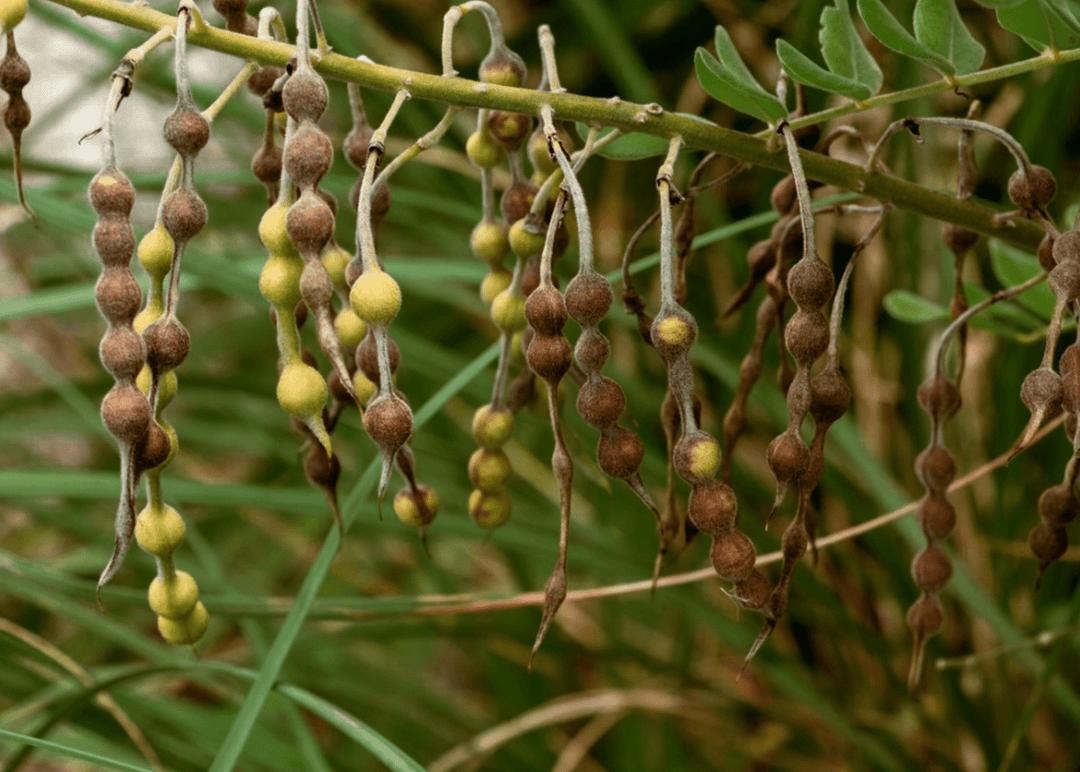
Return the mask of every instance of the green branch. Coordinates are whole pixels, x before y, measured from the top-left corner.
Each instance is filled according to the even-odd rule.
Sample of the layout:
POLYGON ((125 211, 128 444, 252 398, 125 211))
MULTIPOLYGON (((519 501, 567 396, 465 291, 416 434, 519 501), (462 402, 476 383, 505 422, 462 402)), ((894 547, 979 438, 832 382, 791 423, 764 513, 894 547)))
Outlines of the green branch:
MULTIPOLYGON (((562 93, 558 94, 502 86, 366 63, 332 52, 324 56, 315 67, 322 75, 386 91, 408 90, 411 96, 471 108, 499 109, 539 116, 542 107, 550 104, 557 119, 616 127, 626 132, 642 132, 666 138, 681 136, 686 147, 716 152, 742 162, 786 172, 790 169, 784 153, 770 151, 764 138, 727 129, 707 121, 666 112, 658 105, 642 105, 623 101, 617 97, 605 99, 562 93)), ((997 211, 985 205, 958 199, 895 177, 866 173, 861 167, 807 151, 800 152, 808 178, 849 190, 859 190, 868 196, 918 214, 962 226, 1027 249, 1035 250, 1044 232, 1032 222, 1020 221, 1010 228, 996 228, 991 221, 997 211)), ((188 43, 269 65, 285 66, 295 47, 209 27, 188 32, 188 43)), ((176 18, 144 6, 131 5, 121 0, 50 0, 82 14, 99 17, 152 33, 166 27, 175 29, 176 18)), ((1080 49, 1056 54, 1056 58, 1040 57, 955 79, 960 86, 990 80, 1080 58, 1080 49)), ((794 126, 953 87, 944 81, 844 106, 794 122, 794 126)))

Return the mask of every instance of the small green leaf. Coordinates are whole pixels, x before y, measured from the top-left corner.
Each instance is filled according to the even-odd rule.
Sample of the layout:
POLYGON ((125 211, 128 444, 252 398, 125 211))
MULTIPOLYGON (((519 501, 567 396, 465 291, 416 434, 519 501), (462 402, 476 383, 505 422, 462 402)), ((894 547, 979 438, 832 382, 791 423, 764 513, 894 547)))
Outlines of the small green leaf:
POLYGON ((1069 0, 1041 0, 1052 15, 1055 15, 1060 23, 1064 26, 1072 33, 1069 39, 1074 40, 1080 33, 1080 21, 1078 21, 1068 1, 1069 0))
POLYGON ((997 9, 1002 8, 1010 8, 1025 2, 1025 0, 976 0, 977 3, 985 7, 997 9))
POLYGON ((717 25, 715 32, 715 43, 718 57, 720 62, 729 74, 749 88, 771 97, 773 96, 760 85, 746 66, 727 32, 723 26, 717 25))
POLYGON ((785 72, 794 80, 805 85, 859 100, 867 99, 874 93, 868 86, 858 81, 830 72, 818 65, 782 39, 777 39, 776 46, 778 57, 785 72))
POLYGON ((921 324, 931 321, 949 319, 948 310, 939 304, 906 290, 894 290, 886 295, 883 300, 883 304, 887 313, 898 321, 915 324, 921 324))
POLYGON ((923 62, 945 75, 954 75, 955 69, 947 59, 931 50, 913 37, 888 10, 880 0, 857 0, 858 11, 871 34, 887 47, 904 55, 923 62))
POLYGON ((876 93, 881 88, 883 77, 880 69, 860 38, 850 14, 848 0, 835 0, 835 6, 823 8, 821 15, 821 28, 818 36, 822 47, 822 54, 829 69, 834 74, 861 84, 869 90, 869 95, 876 93))
MULTIPOLYGON (((1043 272, 1037 258, 1029 254, 996 239, 989 241, 992 268, 996 277, 1003 286, 1016 286, 1043 272)), ((1050 319, 1057 301, 1045 282, 1025 291, 1018 299, 1036 313, 1045 319, 1050 319)))
POLYGON ((1074 48, 1078 46, 1077 38, 1067 24, 1063 22, 1056 10, 1039 0, 1025 0, 1018 5, 1001 7, 997 11, 998 20, 1002 27, 1022 37, 1028 45, 1040 53, 1052 45, 1060 49, 1074 48))
POLYGON ((756 117, 767 123, 776 123, 787 116, 787 111, 777 98, 761 90, 751 89, 731 74, 710 54, 703 48, 699 47, 695 53, 695 68, 698 79, 704 89, 717 100, 740 112, 756 117))
MULTIPOLYGON (((669 141, 661 137, 637 132, 622 135, 604 147, 599 153, 602 157, 614 160, 633 161, 665 154, 669 146, 669 141)), ((588 126, 583 123, 577 123, 576 128, 580 137, 585 140, 589 132, 588 126)), ((609 128, 599 132, 597 136, 598 140, 611 133, 614 129, 609 128)))
POLYGON ((918 0, 914 12, 914 29, 917 40, 926 47, 948 60, 953 66, 957 74, 965 74, 976 71, 981 67, 986 51, 974 38, 964 24, 960 16, 954 0, 918 0))

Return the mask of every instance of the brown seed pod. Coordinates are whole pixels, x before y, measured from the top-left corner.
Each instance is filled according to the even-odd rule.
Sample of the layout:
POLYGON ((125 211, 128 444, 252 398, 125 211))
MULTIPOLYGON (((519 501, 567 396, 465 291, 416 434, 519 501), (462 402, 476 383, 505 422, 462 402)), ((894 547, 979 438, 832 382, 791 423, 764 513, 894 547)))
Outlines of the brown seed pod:
POLYGON ((608 341, 595 327, 585 327, 575 346, 574 353, 575 358, 581 368, 587 372, 599 372, 608 358, 610 347, 608 341))
POLYGON ((519 55, 504 47, 499 49, 492 48, 481 63, 478 74, 481 82, 513 87, 518 87, 523 84, 527 73, 524 62, 519 55))
POLYGON ((932 445, 919 454, 916 460, 915 467, 918 477, 928 491, 940 494, 944 494, 955 475, 956 469, 954 460, 946 449, 939 445, 932 445))
POLYGON ((1063 262, 1075 262, 1080 261, 1080 232, 1074 230, 1070 230, 1063 233, 1053 240, 1051 249, 1053 258, 1055 263, 1059 264, 1063 262))
POLYGON ((89 200, 92 207, 99 216, 104 218, 108 215, 115 215, 126 219, 131 213, 135 199, 134 187, 126 175, 118 171, 98 172, 91 182, 89 189, 89 200))
POLYGON ((566 306, 562 294, 553 287, 549 286, 529 293, 525 305, 525 316, 530 326, 541 336, 553 336, 560 335, 568 318, 566 306))
POLYGON ((207 219, 207 209, 205 204, 194 190, 187 188, 179 188, 173 192, 165 199, 162 209, 162 220, 166 231, 175 243, 188 241, 200 231, 205 226, 207 219))
POLYGON ((797 204, 796 189, 794 178, 792 175, 786 175, 773 187, 770 197, 771 206, 778 214, 783 215, 787 214, 793 210, 797 204))
POLYGON ((363 418, 364 426, 369 435, 384 452, 392 452, 397 450, 408 440, 413 428, 413 418, 411 410, 404 402, 396 398, 386 398, 368 406, 363 418))
POLYGON ((659 314, 655 317, 650 331, 653 345, 656 350, 666 362, 671 362, 689 351, 697 336, 697 324, 693 317, 680 306, 663 314, 659 314))
POLYGON ((776 264, 777 250, 774 242, 768 239, 754 243, 747 253, 746 260, 750 273, 752 285, 760 282, 776 264))
POLYGON ((280 68, 272 66, 262 66, 255 71, 248 80, 247 85, 250 92, 256 96, 260 97, 264 97, 269 93, 277 79, 280 78, 284 71, 280 68))
POLYGON ((1037 255, 1040 265, 1044 271, 1048 272, 1052 270, 1056 264, 1053 254, 1053 246, 1056 240, 1048 233, 1041 241, 1037 250, 1037 255))
POLYGON ((832 296, 835 286, 835 282, 832 271, 819 259, 804 259, 796 263, 788 272, 787 285, 789 293, 802 311, 811 312, 820 310, 832 296))
POLYGON ((785 344, 799 366, 808 368, 827 350, 829 341, 829 324, 824 315, 817 311, 811 312, 800 310, 794 314, 785 327, 785 344))
POLYGON ((307 262, 302 273, 299 286, 306 307, 325 310, 329 315, 329 304, 333 296, 334 288, 333 281, 328 271, 321 261, 315 259, 307 262))
POLYGON ((103 264, 107 267, 126 267, 129 263, 136 246, 134 232, 126 216, 112 215, 103 215, 95 224, 92 234, 93 245, 103 264))
POLYGON ((754 570, 756 559, 755 549, 750 539, 739 531, 733 530, 714 539, 711 549, 710 555, 714 568, 719 576, 726 581, 737 582, 749 578, 754 570))
POLYGON ((5 56, 0 61, 0 89, 10 94, 21 91, 29 82, 31 78, 31 70, 27 62, 15 51, 9 46, 5 56))
POLYGON ((917 397, 920 405, 935 421, 942 422, 948 419, 960 409, 961 401, 959 391, 955 384, 947 378, 941 375, 935 375, 927 378, 919 387, 917 397))
POLYGON ((613 303, 613 294, 610 283, 600 273, 580 273, 573 278, 567 286, 565 293, 565 303, 569 315, 583 327, 595 326, 604 318, 613 303))
POLYGON ((317 122, 327 107, 329 96, 327 86, 321 77, 309 68, 304 68, 292 72, 282 91, 282 100, 285 111, 298 122, 310 121, 317 122))
POLYGON ((317 185, 331 167, 333 156, 333 146, 328 136, 312 123, 304 123, 294 132, 283 153, 285 171, 300 188, 317 185))
POLYGON ((1038 503, 1039 515, 1047 525, 1056 528, 1061 528, 1074 520, 1080 511, 1080 502, 1069 485, 1063 484, 1058 484, 1047 489, 1041 494, 1038 503))
MULTIPOLYGON (((385 182, 373 193, 371 205, 371 215, 372 223, 376 224, 384 218, 390 209, 391 201, 390 186, 385 182)), ((353 211, 357 211, 359 204, 359 196, 362 180, 357 180, 350 190, 349 199, 353 211)))
POLYGON ((198 154, 207 143, 210 135, 210 126, 208 120, 197 111, 190 108, 178 106, 176 110, 167 117, 164 126, 164 135, 166 140, 173 149, 185 159, 191 158, 198 154))
POLYGON ((329 206, 318 196, 305 194, 287 210, 286 227, 289 238, 298 251, 304 255, 319 254, 333 236, 334 216, 329 206))
POLYGON ((1064 263, 1060 262, 1049 272, 1048 284, 1057 299, 1063 302, 1072 302, 1080 297, 1080 261, 1069 261, 1064 263))
POLYGON ((147 432, 151 417, 151 410, 145 395, 132 383, 115 385, 106 395, 101 404, 101 415, 103 423, 109 432, 121 443, 135 443, 147 432))
POLYGON ((733 530, 737 514, 737 499, 732 489, 726 484, 712 477, 693 487, 690 494, 688 505, 688 518, 698 530, 716 538, 733 530))
POLYGON ((278 145, 263 145, 256 153, 251 164, 251 168, 254 175, 259 181, 268 186, 274 186, 279 183, 282 170, 283 158, 283 151, 278 145))
POLYGON ((548 336, 538 335, 533 338, 526 352, 527 359, 529 366, 535 374, 546 381, 556 383, 566 374, 572 363, 572 349, 566 338, 560 335, 552 335, 548 336))
POLYGON ((1055 561, 1063 555, 1068 545, 1067 536, 1064 528, 1052 526, 1045 523, 1039 523, 1029 534, 1029 546, 1032 552, 1040 560, 1040 572, 1044 570, 1049 563, 1055 561))
POLYGON ((734 588, 735 597, 743 606, 751 610, 759 610, 764 608, 768 602, 772 593, 770 584, 763 574, 755 569, 745 578, 736 582, 734 588))
POLYGON ((782 540, 782 554, 786 564, 793 564, 804 556, 810 542, 804 525, 797 520, 793 520, 785 530, 782 540))
POLYGON ((527 115, 492 109, 487 125, 490 135, 507 149, 512 152, 517 150, 523 145, 531 130, 532 118, 527 115))
POLYGON ((935 634, 941 629, 943 621, 943 610, 936 597, 924 593, 910 608, 907 615, 907 623, 916 635, 917 641, 923 641, 935 634))
POLYGON ((708 433, 700 430, 682 436, 675 444, 672 451, 672 457, 675 469, 684 480, 693 486, 700 485, 711 479, 719 467, 721 454, 719 443, 708 433))
POLYGON ((317 486, 325 489, 334 490, 340 477, 341 467, 340 462, 336 455, 328 455, 321 443, 313 442, 309 453, 304 464, 304 472, 307 479, 317 486))
POLYGON ((942 234, 945 245, 955 256, 961 256, 970 250, 977 242, 980 236, 978 232, 950 223, 943 223, 942 228, 942 234))
POLYGON ((145 362, 145 350, 142 337, 129 326, 121 325, 113 325, 109 329, 99 344, 99 356, 104 366, 117 381, 132 381, 137 377, 145 362))
POLYGON ((515 223, 523 218, 528 214, 538 188, 526 180, 517 180, 507 187, 500 200, 500 208, 505 221, 509 223, 515 223))
POLYGON ((371 126, 366 124, 354 125, 343 141, 343 151, 347 161, 350 165, 359 170, 365 167, 370 143, 374 132, 371 126))
POLYGON ((143 333, 147 354, 147 364, 152 372, 158 374, 173 370, 183 363, 190 350, 190 335, 183 325, 174 317, 165 317, 152 323, 143 333))
MULTIPOLYGON (((359 345, 356 352, 356 364, 364 375, 378 386, 380 382, 377 347, 373 335, 369 333, 359 345)), ((391 372, 395 374, 400 363, 401 357, 400 349, 391 337, 387 340, 391 372)))
POLYGON ((1008 193, 1010 198, 1016 206, 1025 211, 1035 211, 1040 210, 1053 199, 1056 194, 1056 181, 1051 171, 1045 167, 1036 165, 1031 165, 1031 175, 1025 175, 1021 168, 1011 175, 1008 184, 1008 193))
POLYGON ((143 473, 159 466, 167 460, 171 451, 171 441, 166 431, 153 420, 148 424, 148 430, 138 443, 134 453, 133 459, 137 473, 143 473))
POLYGON ((106 320, 114 324, 130 324, 139 311, 141 300, 141 292, 138 282, 128 268, 106 267, 98 278, 95 287, 95 300, 99 311, 106 320))
POLYGON ((791 482, 804 473, 810 462, 810 450, 797 432, 792 429, 788 429, 773 439, 767 449, 767 462, 779 485, 785 485, 791 482))
POLYGON ((1080 344, 1073 343, 1062 352, 1058 365, 1063 386, 1063 394, 1062 405, 1067 412, 1072 413, 1080 412, 1080 344))
POLYGON ((228 21, 246 15, 248 0, 213 0, 212 4, 215 10, 228 21))
POLYGON ((1039 367, 1028 374, 1023 381, 1020 392, 1021 399, 1032 413, 1040 411, 1044 417, 1056 413, 1061 407, 1064 396, 1064 387, 1061 377, 1048 367, 1039 367))
POLYGON ((31 111, 29 105, 19 92, 10 96, 4 112, 4 120, 6 128, 13 134, 21 133, 31 122, 31 111))
POLYGON ((592 427, 601 429, 615 423, 625 410, 626 400, 622 388, 612 379, 604 377, 587 380, 580 389, 577 400, 577 409, 582 418, 592 427))
POLYGON ((930 493, 921 500, 917 512, 917 521, 928 541, 936 541, 947 537, 954 529, 956 522, 956 511, 952 504, 940 494, 930 493))
POLYGON ((613 424, 602 433, 597 446, 597 462, 603 472, 616 479, 627 479, 638 471, 644 456, 644 448, 641 439, 635 432, 613 424))
POLYGON ((809 410, 816 423, 830 425, 835 422, 846 413, 851 401, 851 392, 843 376, 834 367, 824 370, 810 382, 810 399, 809 410))
POLYGON ((951 561, 945 553, 935 546, 928 546, 915 556, 912 565, 912 574, 918 586, 925 592, 936 593, 947 584, 952 574, 952 568, 951 561))

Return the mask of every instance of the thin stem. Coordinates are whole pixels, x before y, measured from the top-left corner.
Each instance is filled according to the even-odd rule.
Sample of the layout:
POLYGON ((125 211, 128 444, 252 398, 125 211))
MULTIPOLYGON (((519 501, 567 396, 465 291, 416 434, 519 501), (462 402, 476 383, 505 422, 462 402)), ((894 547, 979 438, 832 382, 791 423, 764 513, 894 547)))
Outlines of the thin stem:
POLYGON ((444 77, 453 77, 459 73, 453 68, 452 44, 454 27, 463 16, 463 12, 460 6, 453 6, 444 14, 443 21, 441 51, 442 68, 444 77))
POLYGON ((839 331, 842 318, 846 292, 848 284, 858 258, 880 229, 891 207, 887 205, 877 208, 876 212, 877 216, 866 233, 854 247, 851 256, 834 293, 830 321, 830 337, 827 352, 826 369, 836 369, 838 365, 839 331))
POLYGON ((438 143, 448 130, 455 116, 461 109, 451 105, 447 110, 443 117, 435 127, 418 139, 414 144, 394 158, 380 173, 372 184, 372 193, 376 192, 400 167, 424 151, 438 143))
POLYGON ((922 117, 918 118, 908 117, 894 122, 886 130, 873 148, 865 167, 868 171, 872 169, 885 143, 893 134, 902 129, 907 129, 921 141, 918 128, 923 125, 937 125, 967 131, 976 131, 989 135, 1003 144, 1015 158, 1025 177, 1031 173, 1031 164, 1025 151, 1015 139, 1008 132, 985 122, 963 118, 941 117, 922 117))
POLYGON ((555 39, 548 24, 541 24, 538 29, 539 42, 547 90, 553 93, 565 93, 566 89, 561 86, 556 63, 554 48, 555 39))
POLYGON ((659 190, 659 203, 661 226, 660 242, 661 258, 661 309, 670 309, 678 305, 675 295, 675 262, 672 214, 672 195, 673 189, 671 178, 674 172, 674 163, 682 144, 681 137, 676 137, 671 140, 666 157, 657 174, 657 186, 659 190))
POLYGON ((796 190, 803 233, 803 259, 813 259, 817 258, 815 232, 810 194, 797 143, 793 132, 786 123, 782 122, 776 131, 782 135, 786 143, 787 154, 791 168, 796 190))
POLYGON ((228 102, 245 84, 258 67, 255 63, 249 62, 242 68, 214 102, 202 111, 202 115, 211 123, 228 102))
POLYGON ((381 155, 384 151, 386 136, 401 107, 410 96, 408 90, 402 89, 396 95, 382 122, 371 138, 369 145, 369 150, 359 197, 356 238, 365 270, 377 268, 373 227, 371 221, 371 209, 375 169, 381 155))
MULTIPOLYGON (((594 271, 594 263, 592 234, 585 194, 577 178, 569 155, 556 134, 550 107, 541 111, 541 115, 548 144, 561 168, 565 181, 564 185, 569 191, 574 207, 574 212, 577 219, 579 246, 579 258, 582 269, 588 272, 594 271)), ((582 161, 587 156, 583 152, 582 161)))

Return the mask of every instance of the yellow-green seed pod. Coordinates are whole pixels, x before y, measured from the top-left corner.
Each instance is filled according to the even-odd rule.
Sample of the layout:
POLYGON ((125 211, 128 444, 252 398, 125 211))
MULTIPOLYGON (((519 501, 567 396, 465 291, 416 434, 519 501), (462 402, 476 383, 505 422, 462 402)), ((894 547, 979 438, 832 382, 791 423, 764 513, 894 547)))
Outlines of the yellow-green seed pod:
POLYGON ((495 409, 490 405, 484 405, 477 409, 473 417, 472 428, 474 439, 481 448, 494 450, 502 447, 511 438, 514 428, 514 417, 510 410, 504 406, 495 409))
POLYGON ((350 350, 355 349, 365 337, 367 330, 367 326, 351 308, 344 308, 335 316, 334 326, 343 347, 350 350))
POLYGON ((509 458, 502 450, 479 449, 473 453, 468 464, 468 472, 470 480, 477 490, 487 493, 496 493, 504 489, 507 482, 512 475, 512 468, 509 458))
POLYGON ((259 288, 266 299, 278 309, 294 309, 301 300, 300 279, 304 266, 300 259, 273 252, 263 266, 259 278, 259 288))
POLYGON ((22 20, 25 16, 27 9, 27 0, 3 0, 0 3, 0 31, 6 32, 14 29, 22 20))
POLYGON ((533 233, 525 228, 525 217, 512 224, 509 231, 509 243, 512 250, 521 258, 528 258, 541 253, 545 242, 545 234, 539 233, 533 233))
POLYGON ((209 616, 204 604, 200 600, 186 617, 178 619, 172 619, 158 616, 158 629, 164 639, 168 642, 175 645, 188 645, 196 643, 203 635, 208 627, 209 616))
POLYGON ((471 161, 476 165, 482 168, 491 168, 497 166, 502 160, 505 154, 502 145, 495 140, 486 129, 475 131, 468 139, 466 145, 466 152, 471 161))
POLYGON ((286 227, 287 212, 289 207, 284 201, 280 201, 265 211, 258 228, 258 233, 261 241, 270 253, 290 257, 299 254, 289 238, 286 227))
POLYGON ((166 231, 162 222, 158 221, 155 226, 141 240, 137 249, 137 253, 140 264, 150 277, 162 278, 170 271, 174 248, 173 240, 166 231))
POLYGON ((159 388, 158 400, 157 407, 159 411, 164 409, 172 402, 176 395, 178 388, 178 380, 174 370, 170 370, 162 376, 159 388))
POLYGON ((544 174, 538 171, 534 171, 529 178, 530 183, 537 188, 541 188, 546 181, 549 175, 544 174))
POLYGON ((470 239, 470 245, 474 255, 478 258, 494 266, 498 266, 509 252, 508 227, 503 221, 480 221, 472 231, 470 239))
POLYGON ((424 517, 417 506, 409 489, 403 489, 396 494, 393 502, 394 512, 403 524, 413 527, 420 527, 429 524, 439 510, 440 502, 438 495, 430 486, 420 485, 428 512, 428 516, 424 517))
POLYGON ((470 495, 468 506, 470 516, 478 526, 488 529, 494 529, 506 523, 511 515, 511 499, 504 490, 497 493, 485 493, 475 489, 470 495))
POLYGON ((191 575, 183 571, 175 571, 173 576, 166 578, 158 576, 151 582, 148 593, 149 604, 152 610, 160 616, 170 619, 181 619, 187 616, 195 607, 199 599, 199 590, 196 582, 191 575))
POLYGON ((136 378, 136 385, 144 395, 148 395, 152 384, 152 376, 148 366, 144 365, 136 378))
POLYGON ((289 415, 299 419, 305 419, 320 416, 328 396, 328 387, 323 377, 317 370, 302 362, 296 362, 286 366, 281 373, 276 391, 278 400, 283 410, 289 415))
POLYGON ((137 542, 142 549, 159 558, 170 557, 182 543, 186 533, 186 528, 180 515, 173 507, 166 505, 158 510, 148 506, 138 514, 135 529, 135 535, 137 542))
POLYGON ((522 348, 522 332, 515 332, 512 338, 511 345, 511 357, 514 362, 519 365, 524 364, 526 359, 525 354, 522 348))
POLYGON ((366 270, 355 282, 350 292, 350 303, 355 313, 367 323, 382 324, 390 323, 399 311, 401 306, 401 291, 397 282, 383 270, 376 268, 366 270))
POLYGON ((330 240, 321 257, 324 266, 330 275, 336 290, 343 293, 348 292, 348 286, 345 277, 345 268, 353 257, 334 241, 330 240))
POLYGON ((357 369, 353 377, 353 385, 359 401, 364 404, 375 394, 377 387, 375 383, 368 378, 361 370, 357 369))
POLYGON ((486 274, 480 285, 480 294, 483 301, 489 304, 501 293, 508 289, 512 281, 512 274, 504 269, 500 268, 494 268, 486 274))
POLYGON ((492 300, 491 313, 492 319, 501 330, 511 333, 525 328, 526 324, 525 311, 525 299, 506 289, 492 300))
POLYGON ((134 331, 140 334, 144 332, 150 325, 162 315, 164 308, 161 302, 151 297, 146 307, 136 315, 132 324, 134 331))
POLYGON ((542 180, 559 168, 559 164, 549 155, 547 139, 542 127, 538 127, 531 135, 527 147, 528 157, 534 169, 534 175, 539 176, 542 180))

